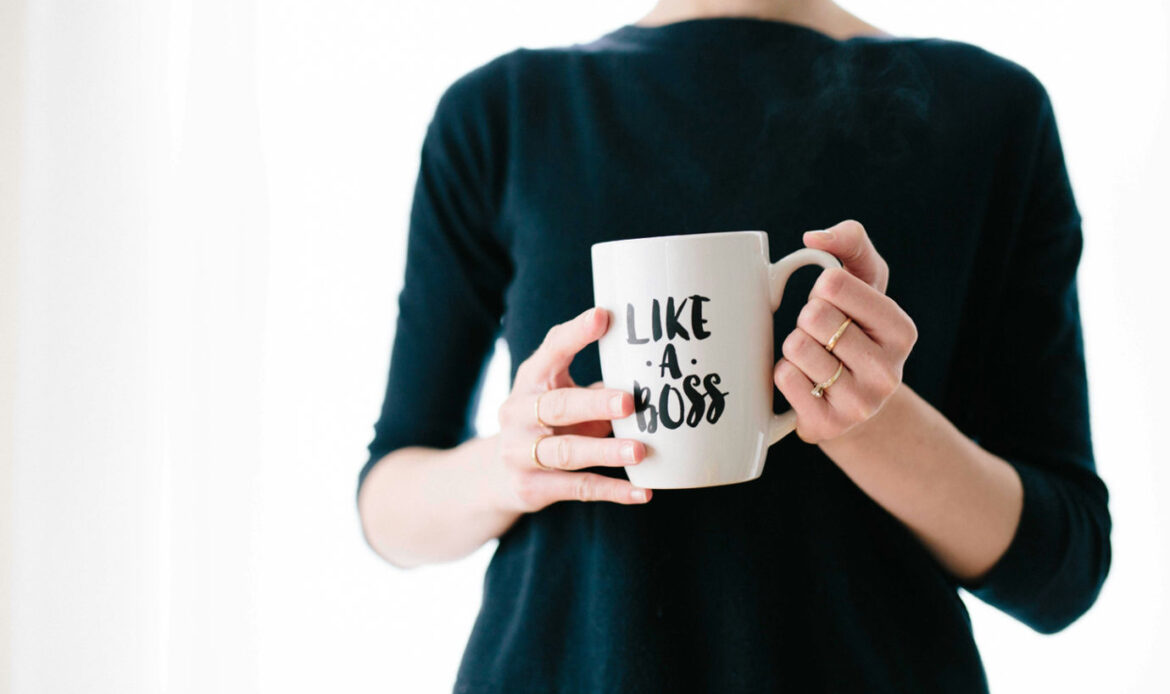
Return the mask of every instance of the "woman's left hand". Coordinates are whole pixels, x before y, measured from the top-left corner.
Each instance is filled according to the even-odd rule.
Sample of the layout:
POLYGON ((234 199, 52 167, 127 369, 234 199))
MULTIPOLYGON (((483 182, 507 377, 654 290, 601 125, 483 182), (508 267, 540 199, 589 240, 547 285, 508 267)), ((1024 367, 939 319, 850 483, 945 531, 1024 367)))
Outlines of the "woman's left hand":
POLYGON ((874 416, 901 385, 903 365, 917 339, 917 327, 904 310, 884 293, 888 283, 889 270, 860 223, 848 219, 828 229, 804 234, 804 245, 831 253, 842 261, 843 268, 824 271, 814 285, 809 298, 798 317, 797 326, 782 343, 783 357, 774 368, 774 382, 797 413, 797 435, 805 442, 818 443, 838 437, 874 416), (838 378, 817 397, 812 393, 815 385, 829 381, 840 365, 844 365, 838 378), (851 319, 830 353, 825 346, 847 318, 851 319))

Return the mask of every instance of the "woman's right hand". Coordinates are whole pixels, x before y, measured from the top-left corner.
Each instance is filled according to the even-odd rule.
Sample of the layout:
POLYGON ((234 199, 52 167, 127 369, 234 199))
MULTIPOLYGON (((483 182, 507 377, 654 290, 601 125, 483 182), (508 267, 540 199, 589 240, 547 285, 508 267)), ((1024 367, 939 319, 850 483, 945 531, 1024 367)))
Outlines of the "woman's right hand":
POLYGON ((623 466, 637 464, 645 457, 645 446, 636 440, 611 438, 612 420, 626 417, 634 411, 632 393, 604 387, 600 381, 586 387, 577 386, 567 371, 576 353, 603 335, 608 327, 609 311, 596 307, 550 329, 539 347, 518 366, 510 395, 498 409, 499 428, 493 464, 498 472, 505 506, 514 511, 533 512, 561 500, 606 501, 624 504, 646 503, 653 491, 634 486, 627 480, 579 470, 594 466, 623 466), (540 462, 552 470, 540 469, 532 458, 532 443, 540 434, 551 434, 541 439, 536 452, 540 462), (539 397, 539 419, 550 426, 542 427, 537 420, 535 408, 539 397))

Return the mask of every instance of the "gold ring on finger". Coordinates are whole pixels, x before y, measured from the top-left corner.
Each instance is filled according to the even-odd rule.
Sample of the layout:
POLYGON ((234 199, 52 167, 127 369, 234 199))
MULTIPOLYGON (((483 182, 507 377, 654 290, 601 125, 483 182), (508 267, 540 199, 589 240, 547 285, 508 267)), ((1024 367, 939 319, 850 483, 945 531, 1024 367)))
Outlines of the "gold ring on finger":
POLYGON ((537 448, 541 440, 546 437, 552 435, 549 433, 543 433, 538 435, 533 442, 531 450, 531 457, 536 466, 545 470, 553 470, 551 468, 540 461, 537 452, 537 448))
POLYGON ((847 317, 845 320, 830 338, 824 348, 829 352, 832 352, 845 331, 852 321, 852 317, 847 317))
POLYGON ((811 393, 814 397, 821 398, 823 395, 824 391, 834 384, 840 376, 843 370, 843 362, 839 361, 839 365, 833 376, 825 382, 819 383, 812 389, 811 393))

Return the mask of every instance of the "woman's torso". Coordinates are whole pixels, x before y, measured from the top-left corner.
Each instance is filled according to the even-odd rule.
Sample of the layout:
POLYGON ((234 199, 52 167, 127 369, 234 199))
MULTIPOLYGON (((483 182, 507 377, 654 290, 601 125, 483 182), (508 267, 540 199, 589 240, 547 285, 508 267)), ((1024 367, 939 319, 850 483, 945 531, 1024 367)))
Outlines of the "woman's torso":
MULTIPOLYGON (((600 241, 641 236, 746 229, 767 230, 774 259, 801 246, 800 233, 852 217, 862 222, 891 269, 889 292, 917 322, 920 338, 903 377, 919 394, 956 419, 962 416, 964 373, 955 367, 978 352, 978 325, 998 286, 987 250, 1013 210, 1010 90, 1016 67, 974 47, 945 41, 860 38, 841 42, 805 27, 763 20, 722 18, 690 21, 656 28, 625 26, 593 42, 558 48, 517 50, 492 62, 480 75, 506 107, 506 158, 496 230, 508 247, 514 274, 505 294, 503 333, 515 367, 539 345, 547 329, 592 305, 589 246, 600 241)), ((762 477, 749 483, 693 490, 659 490, 645 507, 563 501, 522 518, 501 538, 485 579, 483 603, 459 670, 456 692, 540 692, 985 691, 986 684, 967 613, 953 582, 904 526, 874 502, 816 448, 790 436, 771 448, 762 477)), ((774 322, 776 356, 816 275, 814 270, 797 273, 774 322)), ((578 354, 569 372, 579 385, 601 379, 595 343, 578 354)), ((594 468, 595 472, 623 477, 621 470, 594 468)))

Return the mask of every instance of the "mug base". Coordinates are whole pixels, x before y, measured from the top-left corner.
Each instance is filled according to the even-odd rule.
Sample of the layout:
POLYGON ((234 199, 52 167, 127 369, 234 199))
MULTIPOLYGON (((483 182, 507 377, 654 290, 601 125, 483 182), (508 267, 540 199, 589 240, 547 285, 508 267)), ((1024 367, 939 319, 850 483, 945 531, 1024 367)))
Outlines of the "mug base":
MULTIPOLYGON (((636 486, 643 488, 656 489, 692 489, 739 484, 755 480, 762 476, 763 466, 753 475, 746 477, 718 480, 680 480, 676 481, 652 480, 645 484, 639 483, 631 477, 630 481, 636 486)), ((628 469, 626 477, 630 477, 628 469)))

